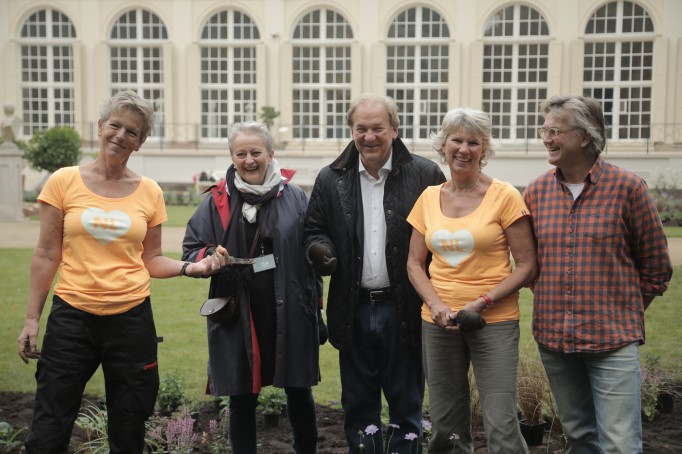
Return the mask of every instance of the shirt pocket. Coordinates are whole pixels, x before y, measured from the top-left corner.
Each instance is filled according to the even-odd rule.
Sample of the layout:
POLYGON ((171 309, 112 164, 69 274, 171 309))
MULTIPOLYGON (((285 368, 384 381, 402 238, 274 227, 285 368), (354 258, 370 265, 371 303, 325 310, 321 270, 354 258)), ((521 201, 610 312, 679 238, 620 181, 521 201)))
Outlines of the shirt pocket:
POLYGON ((616 236, 618 229, 618 223, 619 219, 618 215, 615 211, 604 210, 600 211, 596 211, 589 214, 583 223, 583 232, 585 237, 594 241, 608 241, 616 236))

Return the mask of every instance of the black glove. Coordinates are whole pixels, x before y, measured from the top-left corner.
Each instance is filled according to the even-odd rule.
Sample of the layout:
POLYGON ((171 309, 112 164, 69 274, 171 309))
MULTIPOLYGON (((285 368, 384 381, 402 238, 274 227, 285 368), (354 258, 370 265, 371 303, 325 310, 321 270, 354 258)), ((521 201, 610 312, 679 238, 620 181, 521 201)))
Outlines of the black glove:
POLYGON ((460 310, 452 321, 452 324, 459 325, 459 328, 461 331, 466 333, 482 329, 486 325, 486 321, 479 313, 472 311, 464 310, 460 310))
POLYGON ((327 276, 332 274, 336 268, 337 260, 332 254, 331 250, 325 245, 321 243, 314 243, 310 246, 308 254, 313 266, 318 273, 323 276, 327 276))
POLYGON ((328 330, 326 325, 324 322, 322 314, 322 310, 320 307, 317 314, 318 329, 319 337, 319 345, 323 345, 327 342, 328 338, 328 330))

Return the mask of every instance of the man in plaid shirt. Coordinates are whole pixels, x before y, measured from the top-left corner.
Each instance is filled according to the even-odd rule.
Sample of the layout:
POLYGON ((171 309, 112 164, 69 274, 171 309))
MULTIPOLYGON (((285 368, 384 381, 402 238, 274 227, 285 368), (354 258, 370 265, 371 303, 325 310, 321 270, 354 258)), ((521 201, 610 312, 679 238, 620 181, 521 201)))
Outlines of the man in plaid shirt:
POLYGON ((530 183, 523 196, 531 213, 538 244, 539 276, 534 286, 533 332, 558 407, 560 420, 567 439, 567 453, 642 453, 641 431, 639 345, 644 344, 644 312, 653 299, 666 290, 672 273, 666 238, 654 202, 645 182, 635 174, 606 162, 600 155, 605 143, 606 129, 602 109, 598 101, 592 98, 570 96, 550 98, 541 105, 546 120, 538 132, 549 153, 549 163, 556 167, 530 183))

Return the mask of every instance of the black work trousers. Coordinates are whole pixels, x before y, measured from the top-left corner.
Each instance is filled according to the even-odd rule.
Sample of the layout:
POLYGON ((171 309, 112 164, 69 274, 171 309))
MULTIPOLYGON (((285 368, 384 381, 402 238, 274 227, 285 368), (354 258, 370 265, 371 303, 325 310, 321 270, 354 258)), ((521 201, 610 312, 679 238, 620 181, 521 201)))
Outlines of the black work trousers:
POLYGON ((76 309, 55 295, 48 321, 36 374, 37 388, 31 431, 26 442, 27 453, 53 454, 67 452, 74 423, 78 414, 85 385, 101 364, 105 383, 110 453, 140 453, 144 452, 145 421, 153 412, 159 385, 157 358, 157 339, 150 299, 124 313, 110 316, 98 316, 76 309))

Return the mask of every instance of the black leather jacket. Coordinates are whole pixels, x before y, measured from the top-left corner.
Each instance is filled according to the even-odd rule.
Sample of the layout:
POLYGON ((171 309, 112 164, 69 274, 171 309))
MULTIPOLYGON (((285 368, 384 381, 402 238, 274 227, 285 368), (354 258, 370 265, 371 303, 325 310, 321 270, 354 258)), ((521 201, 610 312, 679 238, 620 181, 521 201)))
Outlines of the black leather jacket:
MULTIPOLYGON (((312 243, 320 242, 328 246, 337 258, 337 267, 331 276, 327 306, 327 317, 330 341, 334 347, 341 350, 351 346, 354 315, 358 297, 362 270, 363 242, 363 222, 359 183, 358 151, 352 141, 334 162, 321 170, 315 182, 306 216, 305 229, 305 246, 307 251, 312 243)), ((406 266, 412 227, 406 220, 415 202, 426 187, 443 183, 446 178, 436 163, 412 154, 398 137, 393 141, 392 158, 392 170, 386 180, 383 200, 387 231, 386 260, 393 297, 398 309, 401 345, 405 349, 419 346, 421 338, 420 329, 421 324, 420 309, 422 302, 409 281, 406 266)))

